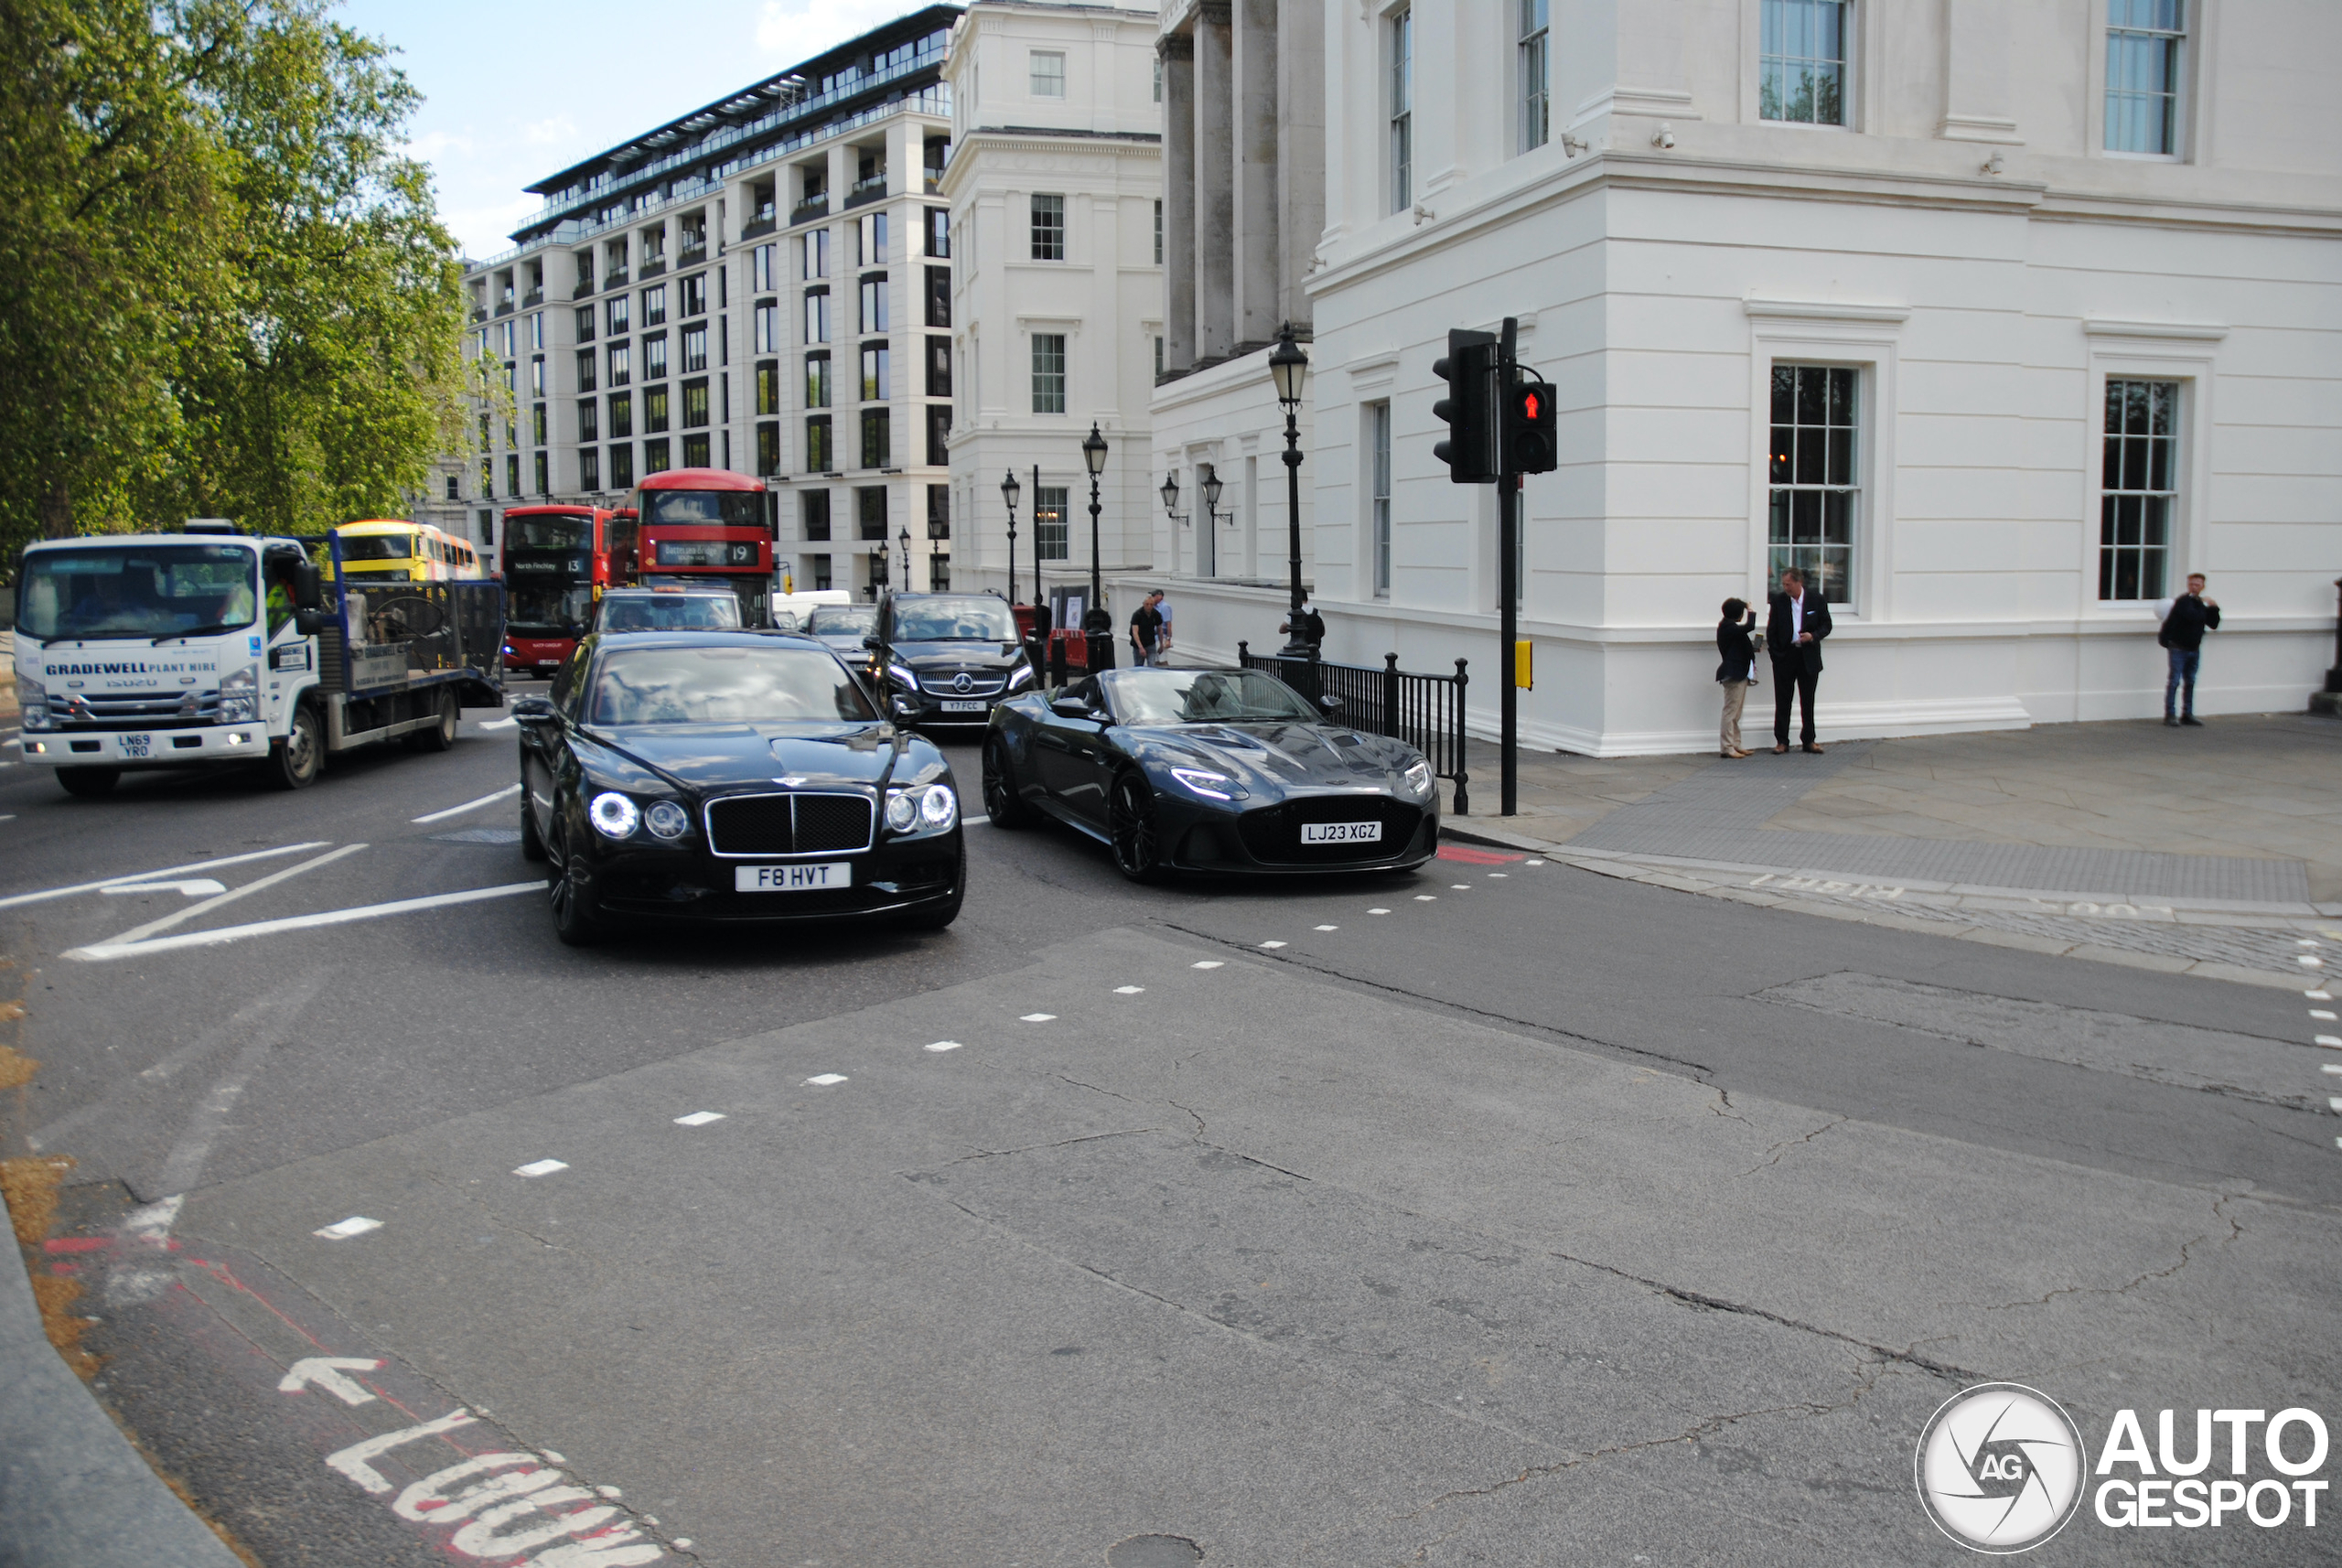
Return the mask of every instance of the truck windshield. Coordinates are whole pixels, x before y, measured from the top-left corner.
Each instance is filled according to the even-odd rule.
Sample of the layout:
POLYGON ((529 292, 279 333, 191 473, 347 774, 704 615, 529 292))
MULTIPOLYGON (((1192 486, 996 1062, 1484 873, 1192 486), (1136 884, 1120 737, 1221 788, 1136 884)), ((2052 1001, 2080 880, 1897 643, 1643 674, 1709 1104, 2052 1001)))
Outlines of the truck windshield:
POLYGON ((592 548, 590 516, 564 514, 518 517, 506 515, 506 541, 509 548, 584 550, 592 548))
POLYGON ((821 650, 727 647, 628 650, 606 655, 594 687, 587 723, 604 725, 669 724, 746 725, 871 720, 876 716, 858 685, 833 656, 821 650))
POLYGON ((251 550, 231 545, 101 545, 27 554, 19 584, 17 627, 28 637, 44 641, 78 639, 163 638, 203 630, 231 631, 252 624, 257 608, 257 555, 251 550))
POLYGON ((344 561, 405 561, 413 555, 412 536, 394 534, 368 534, 364 535, 341 535, 340 540, 341 554, 344 561))
POLYGON ((738 491, 650 491, 644 494, 641 521, 646 526, 674 525, 712 525, 764 528, 766 498, 762 492, 738 491))

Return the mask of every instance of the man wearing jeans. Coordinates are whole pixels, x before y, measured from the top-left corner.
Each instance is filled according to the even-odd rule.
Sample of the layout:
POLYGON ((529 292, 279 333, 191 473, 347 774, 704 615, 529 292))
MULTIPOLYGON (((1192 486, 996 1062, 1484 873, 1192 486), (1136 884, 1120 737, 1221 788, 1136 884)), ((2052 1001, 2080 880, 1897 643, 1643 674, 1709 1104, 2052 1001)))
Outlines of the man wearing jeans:
POLYGON ((2192 711, 2203 639, 2208 631, 2219 628, 2220 613, 2217 602, 2204 596, 2207 578, 2201 573, 2188 575, 2186 594, 2155 606, 2162 623, 2158 641, 2167 653, 2168 667, 2165 723, 2168 727, 2201 726, 2192 711))

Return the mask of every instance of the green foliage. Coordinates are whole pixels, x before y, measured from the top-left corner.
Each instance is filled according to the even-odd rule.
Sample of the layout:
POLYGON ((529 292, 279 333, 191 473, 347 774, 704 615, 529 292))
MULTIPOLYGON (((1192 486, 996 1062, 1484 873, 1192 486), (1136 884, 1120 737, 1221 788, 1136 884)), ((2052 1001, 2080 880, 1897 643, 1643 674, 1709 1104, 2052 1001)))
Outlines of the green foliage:
POLYGON ((417 97, 379 44, 329 20, 319 0, 171 0, 154 7, 117 0, 0 0, 0 121, 7 137, 0 195, 0 373, 32 393, 0 434, 0 540, 221 514, 274 532, 316 532, 353 516, 402 513, 438 452, 462 450, 463 308, 455 242, 435 219, 426 169, 396 151, 417 97))

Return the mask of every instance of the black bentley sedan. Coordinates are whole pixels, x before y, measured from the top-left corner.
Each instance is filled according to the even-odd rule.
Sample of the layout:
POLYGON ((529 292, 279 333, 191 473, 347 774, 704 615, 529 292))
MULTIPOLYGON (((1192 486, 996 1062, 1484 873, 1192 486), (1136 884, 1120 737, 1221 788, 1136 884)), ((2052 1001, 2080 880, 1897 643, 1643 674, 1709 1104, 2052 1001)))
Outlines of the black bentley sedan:
POLYGON ((1006 700, 995 709, 983 753, 983 794, 992 823, 1013 829, 1046 813, 1108 844, 1123 875, 1144 882, 1169 871, 1294 873, 1414 869, 1434 855, 1439 811, 1434 776, 1423 755, 1401 742, 1346 726, 1269 675, 1249 671, 1139 669, 1101 672, 1046 695, 1038 692, 1006 700))
POLYGON ((996 594, 904 593, 887 594, 879 605, 877 624, 871 644, 873 666, 882 690, 910 698, 917 705, 915 723, 983 725, 1000 698, 1034 687, 1037 675, 1022 647, 1009 605, 996 594))
POLYGON ((558 936, 574 945, 590 941, 616 918, 695 921, 819 920, 873 916, 920 929, 948 926, 962 908, 966 863, 957 793, 950 765, 934 745, 874 707, 867 691, 834 653, 812 639, 742 630, 588 636, 561 669, 547 698, 519 698, 521 848, 528 858, 549 861, 551 908, 558 936))

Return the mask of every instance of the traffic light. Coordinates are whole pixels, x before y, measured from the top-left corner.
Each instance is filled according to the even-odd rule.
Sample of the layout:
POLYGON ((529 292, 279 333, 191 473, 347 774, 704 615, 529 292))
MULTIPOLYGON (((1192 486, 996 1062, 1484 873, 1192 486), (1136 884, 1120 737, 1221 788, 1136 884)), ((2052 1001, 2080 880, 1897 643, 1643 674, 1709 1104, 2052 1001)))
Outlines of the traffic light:
POLYGON ((1504 467, 1508 472, 1525 474, 1552 471, 1557 466, 1557 432, 1552 385, 1535 380, 1522 380, 1505 389, 1503 409, 1503 443, 1504 467))
POLYGON ((1433 413, 1449 425, 1449 438, 1434 445, 1434 456, 1449 467, 1453 483, 1489 483, 1499 478, 1499 457, 1497 399, 1497 336, 1488 332, 1450 329, 1448 354, 1434 363, 1434 372, 1449 383, 1450 394, 1435 402, 1433 413))

